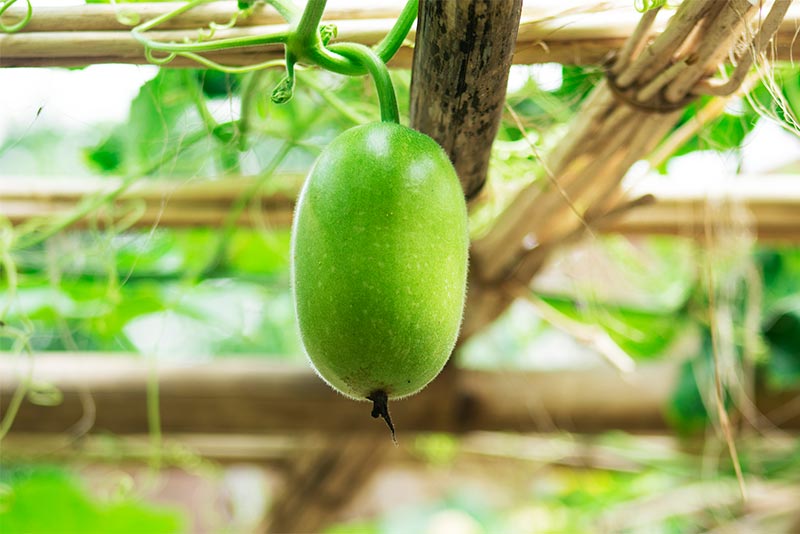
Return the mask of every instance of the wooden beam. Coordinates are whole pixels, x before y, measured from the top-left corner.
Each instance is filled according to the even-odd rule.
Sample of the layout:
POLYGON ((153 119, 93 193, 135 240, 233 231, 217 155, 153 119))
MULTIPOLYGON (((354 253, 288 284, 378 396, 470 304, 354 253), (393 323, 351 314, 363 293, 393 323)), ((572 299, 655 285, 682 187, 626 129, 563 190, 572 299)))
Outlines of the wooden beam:
MULTIPOLYGON (((73 67, 104 63, 146 64, 142 48, 129 34, 129 29, 117 20, 117 11, 146 20, 175 8, 175 3, 131 3, 123 7, 99 4, 63 7, 34 7, 34 18, 21 33, 0 36, 0 66, 44 67, 49 66, 73 67)), ((554 62, 566 64, 599 64, 622 45, 635 28, 640 16, 628 0, 616 0, 594 3, 566 0, 559 2, 543 2, 525 0, 513 58, 515 64, 554 62)), ((373 45, 387 32, 403 5, 402 1, 384 0, 366 3, 353 0, 331 0, 324 19, 336 22, 339 29, 339 38, 373 45)), ((151 35, 177 43, 184 38, 196 38, 198 29, 212 22, 226 22, 235 9, 235 1, 208 3, 189 11, 151 35)), ((794 38, 800 15, 800 6, 793 6, 779 29, 773 49, 774 59, 790 61, 800 56, 800 40, 794 38)), ((237 28, 218 32, 217 37, 227 37, 274 31, 283 23, 270 6, 260 6, 250 17, 237 22, 237 28)), ((209 58, 231 64, 248 65, 282 57, 281 47, 250 47, 233 51, 209 54, 209 58)), ((391 65, 401 68, 411 68, 413 51, 405 46, 391 65)), ((10 22, 20 18, 25 3, 18 2, 2 17, 10 22)), ((669 14, 658 18, 652 28, 655 33, 662 32, 669 14)), ((194 66, 193 62, 179 58, 168 65, 175 66, 194 66)))
POLYGON ((312 451, 316 448, 311 441, 294 438, 290 436, 229 434, 201 434, 197 433, 173 434, 155 443, 151 434, 112 435, 104 434, 76 435, 13 432, 2 439, 2 456, 4 461, 28 463, 32 462, 77 461, 124 463, 148 462, 159 456, 164 464, 179 465, 199 457, 223 464, 252 463, 283 469, 289 457, 301 451, 312 451))
POLYGON ((486 179, 493 142, 501 121, 510 66, 520 20, 522 0, 421 0, 412 72, 410 118, 412 127, 430 136, 440 144, 453 162, 467 199, 472 199, 481 191, 486 179))
MULTIPOLYGON (((428 431, 462 432, 479 430, 521 432, 563 431, 593 433, 614 430, 657 433, 670 431, 663 414, 679 375, 679 362, 672 360, 640 364, 635 372, 623 375, 607 367, 552 372, 459 370, 458 374, 446 372, 419 394, 394 404, 392 413, 401 443, 413 432, 428 431)), ((157 371, 161 423, 164 434, 278 434, 346 436, 363 434, 391 443, 385 424, 370 417, 370 404, 346 399, 329 388, 305 364, 276 362, 273 358, 229 358, 191 365, 165 362, 152 369, 157 371)), ((33 381, 54 385, 64 396, 58 406, 37 406, 25 400, 11 427, 11 433, 67 433, 84 416, 86 393, 90 394, 94 407, 92 433, 145 434, 149 432, 146 397, 151 367, 146 359, 117 354, 63 354, 41 353, 33 356, 33 381)), ((775 414, 777 426, 788 429, 800 429, 800 414, 781 409, 800 397, 800 391, 774 395, 761 394, 756 400, 768 419, 775 414)), ((6 413, 10 395, 27 375, 29 359, 6 355, 0 358, 0 413, 6 413)))
MULTIPOLYGON (((167 14, 184 2, 141 2, 134 5, 92 4, 65 6, 35 6, 33 19, 22 29, 21 33, 55 32, 62 31, 126 31, 132 27, 126 22, 135 19, 146 21, 167 14)), ((367 6, 362 0, 331 0, 325 12, 325 20, 391 19, 396 17, 403 4, 393 0, 371 0, 367 6)), ((207 26, 211 23, 226 24, 238 10, 236 1, 224 0, 204 3, 159 26, 160 29, 173 30, 178 29, 193 30, 207 26)), ((285 20, 269 5, 263 3, 256 6, 250 16, 237 18, 236 27, 252 27, 284 24, 285 20)), ((19 19, 26 8, 22 5, 15 5, 3 17, 10 20, 19 19)))
MULTIPOLYGON (((800 175, 731 175, 712 182, 704 177, 689 177, 683 181, 670 177, 645 179, 626 191, 626 199, 649 197, 653 199, 598 224, 597 231, 633 235, 651 234, 703 238, 707 224, 719 226, 728 222, 766 242, 800 242, 800 175)), ((117 221, 132 213, 139 215, 132 227, 145 228, 156 226, 170 228, 222 226, 240 197, 257 188, 257 177, 233 177, 217 180, 196 180, 185 182, 155 179, 142 180, 121 192, 113 203, 105 204, 75 223, 75 227, 100 226, 117 221)), ((46 179, 29 176, 14 176, 0 181, 0 212, 14 224, 21 224, 36 218, 53 220, 71 215, 82 202, 111 193, 121 187, 119 179, 77 179, 69 177, 46 179)), ((243 227, 287 228, 291 223, 296 193, 304 177, 288 173, 270 182, 282 184, 281 189, 263 188, 255 194, 252 202, 258 209, 247 209, 235 223, 243 227)))
POLYGON ((251 209, 246 209, 233 223, 242 226, 288 227, 291 223, 296 197, 305 175, 285 174, 261 187, 259 177, 233 177, 220 180, 140 180, 126 187, 123 180, 115 178, 102 179, 63 177, 38 178, 33 176, 8 176, 0 181, 0 214, 13 224, 21 224, 36 218, 53 221, 72 216, 79 207, 96 199, 108 199, 74 222, 75 227, 101 227, 124 220, 130 221, 133 227, 146 228, 155 226, 179 228, 188 227, 219 227, 228 221, 232 210, 242 197, 252 196, 251 209))
POLYGON ((645 194, 654 196, 653 202, 632 209, 598 226, 601 231, 631 235, 662 234, 704 239, 708 230, 750 234, 761 241, 797 243, 800 239, 800 175, 742 175, 723 177, 715 180, 662 178, 644 180, 628 191, 629 197, 639 197, 645 194))

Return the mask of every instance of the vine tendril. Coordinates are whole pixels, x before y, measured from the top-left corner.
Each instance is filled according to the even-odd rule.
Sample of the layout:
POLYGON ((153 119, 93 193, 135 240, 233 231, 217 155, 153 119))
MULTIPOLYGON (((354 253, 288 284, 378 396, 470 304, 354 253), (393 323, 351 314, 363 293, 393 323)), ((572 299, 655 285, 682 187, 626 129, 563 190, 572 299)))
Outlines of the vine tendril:
MULTIPOLYGON (((30 21, 32 19, 33 11, 31 0, 26 0, 26 12, 21 20, 11 25, 7 25, 0 21, 0 32, 9 33, 14 33, 23 29, 30 21)), ((0 17, 14 4, 15 4, 17 0, 4 0, 0 6, 0 17)))
POLYGON ((199 30, 196 40, 187 39, 182 42, 165 42, 152 39, 144 33, 210 0, 192 0, 186 4, 134 27, 130 32, 144 47, 146 60, 158 65, 166 65, 178 57, 189 59, 203 66, 229 73, 246 73, 280 65, 286 66, 286 75, 272 92, 272 101, 283 104, 292 98, 295 81, 294 72, 295 63, 311 64, 336 73, 352 76, 368 74, 374 79, 380 102, 382 121, 399 122, 396 98, 386 64, 402 46, 416 18, 419 0, 408 0, 391 30, 373 49, 354 43, 330 43, 337 36, 337 27, 330 24, 320 25, 327 0, 309 0, 302 11, 290 0, 266 0, 288 22, 288 29, 265 34, 214 39, 217 30, 233 28, 240 18, 251 14, 256 2, 246 0, 238 2, 240 9, 224 24, 210 23, 206 29, 199 30), (285 59, 244 66, 226 65, 205 58, 201 53, 245 47, 272 45, 283 44, 285 51, 285 59), (157 57, 156 51, 166 54, 157 57))

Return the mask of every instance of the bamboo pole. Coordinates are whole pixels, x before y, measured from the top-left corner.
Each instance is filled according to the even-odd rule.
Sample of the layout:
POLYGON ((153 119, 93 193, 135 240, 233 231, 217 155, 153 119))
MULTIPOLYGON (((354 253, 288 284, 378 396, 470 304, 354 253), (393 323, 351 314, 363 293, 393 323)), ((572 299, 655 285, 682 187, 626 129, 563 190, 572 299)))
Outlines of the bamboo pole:
MULTIPOLYGON (((679 375, 679 361, 672 359, 640 364, 634 372, 623 374, 607 366, 554 372, 516 371, 481 371, 465 369, 439 378, 419 394, 396 403, 392 414, 402 443, 413 433, 432 431, 460 432, 475 431, 551 432, 556 431, 592 433, 616 430, 659 433, 670 431, 663 414, 679 375)), ((166 436, 185 434, 307 435, 363 435, 392 443, 385 426, 369 417, 370 405, 343 398, 328 387, 305 364, 287 363, 267 358, 230 358, 195 364, 161 362, 156 365, 162 429, 166 436)), ((58 406, 38 406, 25 400, 11 428, 11 435, 65 433, 85 413, 81 395, 88 391, 96 406, 91 433, 109 432, 122 435, 148 434, 146 398, 152 363, 139 357, 116 354, 39 353, 32 356, 34 381, 55 386, 64 397, 58 406)), ((768 421, 773 414, 780 428, 800 429, 800 415, 782 409, 798 399, 798 391, 772 395, 762 391, 755 400, 768 421)), ((27 359, 6 356, 0 359, 0 410, 4 414, 10 396, 26 373, 27 359)))
POLYGON ((356 498, 359 492, 373 476, 379 466, 387 461, 394 449, 390 441, 368 436, 349 436, 324 439, 325 447, 312 450, 299 450, 290 456, 290 465, 283 489, 272 504, 267 523, 267 532, 280 533, 320 532, 325 526, 333 522, 345 507, 356 498))
MULTIPOLYGON (((97 4, 63 7, 37 7, 29 25, 20 33, 0 36, 0 66, 26 66, 33 67, 56 66, 72 67, 103 63, 146 63, 141 46, 130 36, 129 27, 117 21, 117 13, 122 12, 125 17, 146 20, 175 8, 173 3, 134 3, 116 6, 97 4)), ((635 31, 639 15, 626 0, 617 0, 589 4, 573 1, 547 3, 525 0, 513 58, 515 64, 554 62, 566 64, 598 64, 624 45, 625 39, 635 31)), ((353 0, 330 1, 325 18, 338 24, 339 38, 370 45, 376 43, 388 30, 402 7, 403 2, 388 0, 366 4, 353 0)), ((151 34, 171 42, 197 37, 197 31, 212 22, 225 23, 233 12, 234 2, 213 2, 198 7, 167 23, 151 34)), ((800 56, 800 41, 794 37, 800 14, 800 6, 796 5, 790 8, 776 35, 772 52, 776 60, 791 60, 800 56)), ((271 31, 284 24, 270 6, 261 6, 252 16, 239 20, 235 29, 218 31, 217 36, 235 36, 271 31)), ((282 57, 281 47, 250 47, 231 51, 209 54, 209 58, 231 64, 248 65, 282 57)), ((411 68, 412 50, 405 46, 391 64, 396 67, 411 68)), ((662 32, 672 12, 662 10, 650 29, 654 33, 662 32)), ((19 17, 23 6, 14 5, 3 17, 11 22, 19 17)), ((191 61, 179 58, 168 65, 178 67, 195 66, 191 61)))
MULTIPOLYGON (((720 216, 720 209, 736 209, 747 215, 752 235, 765 242, 800 242, 800 186, 795 175, 730 175, 715 181, 693 176, 682 180, 644 179, 626 191, 615 189, 621 196, 612 200, 617 205, 647 197, 647 202, 637 203, 622 213, 599 221, 596 226, 597 232, 633 235, 656 234, 695 238, 703 237, 704 220, 720 216)), ((222 224, 239 198, 253 187, 256 178, 238 177, 210 181, 199 179, 188 182, 179 182, 155 178, 139 182, 122 193, 116 202, 76 222, 75 227, 102 226, 135 216, 133 228, 161 227, 166 228, 217 227, 222 224)), ((115 190, 121 182, 115 179, 45 179, 23 176, 0 180, 0 213, 14 224, 22 224, 35 219, 53 220, 72 214, 82 201, 115 190)), ((278 177, 274 182, 286 185, 280 190, 265 188, 251 201, 255 209, 247 209, 235 223, 243 227, 287 228, 291 223, 296 193, 303 176, 291 174, 278 177)), ((541 235, 545 243, 559 243, 573 226, 549 226, 541 235)), ((559 193, 547 192, 561 217, 572 218, 559 193)), ((614 211, 603 206, 600 212, 614 211)))
POLYGON ((422 0, 420 9, 411 88, 410 119, 412 127, 430 136, 442 146, 454 165, 466 197, 469 201, 479 194, 486 180, 492 146, 501 121, 513 50, 520 22, 522 0, 472 0, 468 2, 452 0, 422 0))
MULTIPOLYGON (((143 2, 132 4, 91 4, 67 6, 35 6, 33 19, 20 33, 66 31, 78 32, 87 31, 122 31, 129 30, 133 21, 145 21, 169 13, 184 2, 143 2)), ((371 0, 367 7, 362 0, 331 0, 325 12, 325 19, 335 21, 356 19, 395 18, 403 4, 393 0, 371 0)), ((192 30, 207 26, 212 22, 219 24, 226 24, 238 10, 236 1, 224 0, 202 4, 163 24, 160 28, 172 30, 177 29, 192 30)), ((269 4, 261 3, 255 6, 251 15, 237 18, 236 25, 242 27, 264 26, 285 23, 284 19, 269 4)), ((10 20, 19 19, 25 10, 24 6, 16 5, 7 11, 4 17, 10 20)))
POLYGON ((260 464, 285 470, 287 460, 294 452, 314 450, 314 442, 288 436, 229 434, 210 434, 192 433, 171 435, 157 445, 150 434, 134 434, 113 436, 92 434, 88 435, 52 434, 13 432, 2 439, 3 461, 25 463, 57 461, 61 462, 76 461, 127 463, 149 462, 158 455, 164 464, 177 465, 196 462, 197 457, 224 464, 251 463, 260 464))

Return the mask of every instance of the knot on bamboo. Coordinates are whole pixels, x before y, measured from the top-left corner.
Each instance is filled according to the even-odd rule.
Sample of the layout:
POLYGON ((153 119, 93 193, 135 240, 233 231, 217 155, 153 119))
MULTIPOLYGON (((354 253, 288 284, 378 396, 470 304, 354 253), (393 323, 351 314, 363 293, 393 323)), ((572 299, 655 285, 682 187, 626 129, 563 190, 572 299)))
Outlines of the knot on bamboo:
POLYGON ((606 69, 606 75, 608 87, 616 100, 637 110, 652 113, 669 113, 684 108, 697 98, 697 94, 689 93, 675 102, 667 98, 661 87, 654 90, 648 87, 649 83, 643 86, 635 85, 626 87, 621 85, 618 80, 618 76, 610 69, 606 69))

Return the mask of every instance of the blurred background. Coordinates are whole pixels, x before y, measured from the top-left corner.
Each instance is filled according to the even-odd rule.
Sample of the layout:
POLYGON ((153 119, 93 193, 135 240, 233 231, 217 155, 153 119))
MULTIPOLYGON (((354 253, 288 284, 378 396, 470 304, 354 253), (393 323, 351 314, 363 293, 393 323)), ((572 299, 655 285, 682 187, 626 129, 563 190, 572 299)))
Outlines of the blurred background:
MULTIPOLYGON (((292 102, 275 106, 267 97, 283 74, 275 71, 236 75, 203 70, 130 65, 0 69, 0 457, 0 530, 5 533, 92 532, 262 532, 277 525, 314 525, 328 533, 800 532, 800 248, 800 227, 785 229, 779 239, 759 239, 747 201, 756 196, 799 200, 800 146, 795 119, 800 108, 800 67, 777 63, 767 84, 757 83, 660 160, 632 168, 625 180, 626 191, 709 199, 717 211, 713 244, 687 233, 602 230, 554 252, 531 286, 496 321, 458 347, 450 366, 422 398, 395 403, 398 447, 365 405, 334 398, 330 414, 316 414, 281 401, 327 394, 308 368, 298 339, 289 284, 289 226, 293 199, 320 150, 346 128, 380 118, 370 81, 301 70, 292 102), (455 407, 464 411, 463 426, 424 417, 425 399, 446 397, 451 379, 469 393, 455 407)), ((470 212, 473 238, 480 238, 519 190, 548 180, 539 154, 558 144, 585 98, 604 76, 600 68, 550 63, 512 67, 503 122, 492 151, 489 182, 470 212)), ((410 70, 392 70, 403 117, 408 117, 410 70)), ((702 97, 687 108, 677 129, 695 119, 712 100, 702 97)))

